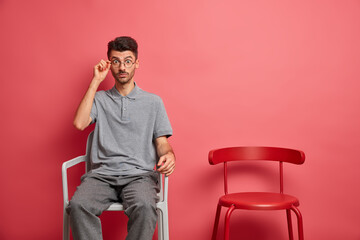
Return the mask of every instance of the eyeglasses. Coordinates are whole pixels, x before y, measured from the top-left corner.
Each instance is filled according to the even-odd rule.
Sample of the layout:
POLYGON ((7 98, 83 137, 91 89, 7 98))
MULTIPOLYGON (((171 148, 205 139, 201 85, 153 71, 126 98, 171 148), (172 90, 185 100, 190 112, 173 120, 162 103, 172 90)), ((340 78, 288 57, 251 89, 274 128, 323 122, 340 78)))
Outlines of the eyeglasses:
POLYGON ((121 62, 121 61, 117 59, 113 59, 112 61, 111 59, 111 65, 114 67, 120 67, 122 63, 123 65, 124 63, 125 68, 131 68, 135 62, 132 62, 132 61, 128 59, 123 62, 121 62))

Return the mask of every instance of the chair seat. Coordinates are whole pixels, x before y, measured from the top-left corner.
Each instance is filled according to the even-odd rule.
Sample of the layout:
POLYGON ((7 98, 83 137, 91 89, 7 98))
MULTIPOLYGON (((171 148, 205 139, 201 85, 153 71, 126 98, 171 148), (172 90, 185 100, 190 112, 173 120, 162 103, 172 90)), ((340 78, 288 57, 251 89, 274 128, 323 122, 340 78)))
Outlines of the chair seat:
POLYGON ((219 204, 226 207, 233 205, 238 209, 257 210, 276 210, 289 209, 293 206, 298 206, 299 202, 297 198, 289 195, 277 193, 263 192, 244 192, 240 193, 235 193, 223 195, 219 200, 219 204))
POLYGON ((113 203, 112 206, 111 204, 107 210, 108 211, 123 211, 124 209, 123 205, 119 203, 113 203))

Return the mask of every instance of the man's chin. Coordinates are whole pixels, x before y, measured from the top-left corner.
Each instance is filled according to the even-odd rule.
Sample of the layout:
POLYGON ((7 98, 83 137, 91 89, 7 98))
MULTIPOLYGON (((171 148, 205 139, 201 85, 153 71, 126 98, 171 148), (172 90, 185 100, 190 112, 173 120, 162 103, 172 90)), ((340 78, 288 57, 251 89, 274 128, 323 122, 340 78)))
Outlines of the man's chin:
POLYGON ((116 81, 121 84, 124 85, 130 82, 131 80, 132 79, 124 78, 117 78, 116 81))

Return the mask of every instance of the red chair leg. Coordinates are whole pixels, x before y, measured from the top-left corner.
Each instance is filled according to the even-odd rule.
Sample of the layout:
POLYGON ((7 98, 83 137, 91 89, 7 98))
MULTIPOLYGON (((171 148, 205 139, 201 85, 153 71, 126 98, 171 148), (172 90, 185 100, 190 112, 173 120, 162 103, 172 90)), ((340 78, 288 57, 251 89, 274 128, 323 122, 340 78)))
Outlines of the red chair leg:
POLYGON ((304 240, 303 227, 303 223, 302 216, 299 210, 294 206, 292 206, 292 209, 295 213, 297 217, 298 225, 298 232, 299 240, 304 240))
POLYGON ((216 240, 218 227, 219 220, 221 211, 221 207, 223 207, 219 204, 218 204, 216 213, 214 226, 213 229, 212 240, 216 240))
POLYGON ((289 240, 293 240, 293 232, 292 225, 291 212, 288 208, 286 211, 287 217, 288 226, 289 240))
POLYGON ((233 204, 228 210, 226 214, 225 223, 225 229, 224 236, 224 240, 229 240, 229 222, 231 214, 235 208, 235 207, 233 204))

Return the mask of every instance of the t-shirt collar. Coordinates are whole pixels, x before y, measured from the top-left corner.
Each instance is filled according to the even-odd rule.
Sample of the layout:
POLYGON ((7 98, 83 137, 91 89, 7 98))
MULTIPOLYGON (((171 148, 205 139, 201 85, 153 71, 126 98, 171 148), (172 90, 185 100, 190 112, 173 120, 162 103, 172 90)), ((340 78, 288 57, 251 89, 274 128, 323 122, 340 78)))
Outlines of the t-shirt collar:
POLYGON ((130 99, 135 100, 137 95, 140 88, 137 85, 135 81, 134 83, 135 87, 134 88, 127 96, 122 96, 118 91, 118 89, 117 91, 115 84, 114 86, 110 91, 112 96, 115 97, 121 97, 130 99))

